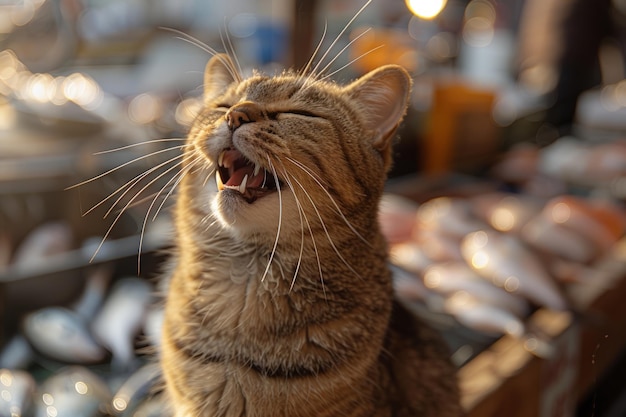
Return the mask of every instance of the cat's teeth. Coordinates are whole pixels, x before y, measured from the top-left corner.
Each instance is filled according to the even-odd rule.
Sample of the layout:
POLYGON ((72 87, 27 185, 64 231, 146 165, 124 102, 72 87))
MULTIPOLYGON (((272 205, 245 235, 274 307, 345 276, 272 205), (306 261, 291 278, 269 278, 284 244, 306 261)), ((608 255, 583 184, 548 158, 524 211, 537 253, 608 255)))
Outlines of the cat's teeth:
POLYGON ((223 151, 219 154, 218 159, 218 166, 223 166, 224 157, 225 153, 225 151, 223 151))
POLYGON ((222 191, 225 187, 222 180, 220 175, 219 172, 216 171, 215 175, 217 187, 219 191, 222 191))
POLYGON ((239 191, 241 194, 245 194, 246 190, 247 183, 248 179, 248 174, 246 174, 243 179, 239 187, 239 191))
POLYGON ((260 165, 256 164, 255 165, 253 175, 253 176, 257 176, 259 174, 261 167, 260 165))

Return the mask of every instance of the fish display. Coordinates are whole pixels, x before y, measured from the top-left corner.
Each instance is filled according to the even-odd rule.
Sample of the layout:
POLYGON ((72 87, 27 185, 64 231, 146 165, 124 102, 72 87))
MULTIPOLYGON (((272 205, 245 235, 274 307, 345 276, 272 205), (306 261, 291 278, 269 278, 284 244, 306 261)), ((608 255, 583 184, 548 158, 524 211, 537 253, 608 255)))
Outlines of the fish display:
MULTIPOLYGON (((390 260, 412 275, 412 279, 405 274, 395 278, 397 292, 402 299, 425 302, 451 315, 461 324, 481 333, 521 337, 526 330, 523 324, 528 314, 538 307, 560 310, 571 308, 566 286, 571 283, 622 276, 626 271, 626 264, 618 249, 626 231, 625 212, 619 203, 606 199, 596 199, 563 194, 550 196, 498 191, 466 197, 437 197, 427 200, 414 210, 415 218, 393 227, 410 231, 404 241, 390 240, 390 260), (433 304, 434 295, 443 299, 433 304)), ((389 197, 387 205, 396 201, 389 197)), ((397 222, 405 217, 396 217, 397 222)))
POLYGON ((130 369, 135 356, 134 347, 134 340, 143 325, 145 317, 152 300, 152 287, 146 280, 138 278, 124 278, 115 283, 108 298, 100 311, 96 316, 91 326, 92 331, 96 339, 112 353, 114 364, 124 369, 130 369))
POLYGON ((78 366, 71 366, 61 370, 44 381, 38 390, 39 394, 36 399, 34 417, 66 416, 79 417, 97 417, 101 415, 111 397, 110 389, 105 381, 87 368, 78 366))
POLYGON ((0 369, 0 416, 15 417, 20 417, 27 416, 33 406, 33 400, 36 389, 36 383, 34 378, 30 373, 20 370, 5 369, 0 369))
POLYGON ((89 330, 87 323, 75 312, 66 308, 58 306, 52 306, 32 312, 23 319, 23 332, 26 338, 37 351, 53 359, 67 363, 86 364, 98 363, 104 361, 107 356, 105 348, 96 342, 89 330))

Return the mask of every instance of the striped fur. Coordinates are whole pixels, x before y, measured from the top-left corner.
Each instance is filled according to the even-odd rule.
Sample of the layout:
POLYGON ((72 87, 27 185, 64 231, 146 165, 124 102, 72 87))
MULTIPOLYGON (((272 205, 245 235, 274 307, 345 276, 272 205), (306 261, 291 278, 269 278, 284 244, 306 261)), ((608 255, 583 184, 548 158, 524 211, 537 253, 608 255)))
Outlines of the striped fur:
POLYGON ((168 286, 161 358, 167 394, 175 417, 286 416, 293 417, 356 416, 459 416, 460 411, 454 371, 442 342, 431 330, 415 321, 394 299, 385 243, 377 223, 377 206, 391 161, 391 141, 406 109, 411 79, 401 67, 386 65, 344 87, 307 74, 286 73, 272 78, 257 74, 242 80, 228 55, 216 55, 207 66, 205 82, 205 107, 188 135, 183 176, 174 213, 177 235, 168 286), (249 204, 233 190, 218 191, 214 181, 220 153, 225 149, 238 149, 249 161, 260 166, 281 187, 249 204), (233 130, 227 123, 227 111, 254 106, 256 119, 233 130))

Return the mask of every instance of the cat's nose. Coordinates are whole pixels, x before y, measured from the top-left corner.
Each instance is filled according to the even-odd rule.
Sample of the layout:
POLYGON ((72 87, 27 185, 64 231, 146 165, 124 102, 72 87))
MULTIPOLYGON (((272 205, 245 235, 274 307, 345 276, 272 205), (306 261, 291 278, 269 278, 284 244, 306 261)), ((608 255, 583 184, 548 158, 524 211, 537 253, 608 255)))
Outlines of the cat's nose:
POLYGON ((244 102, 236 105, 229 109, 225 116, 226 123, 231 130, 239 128, 242 124, 254 122, 258 121, 262 116, 262 111, 257 104, 250 102, 244 102))

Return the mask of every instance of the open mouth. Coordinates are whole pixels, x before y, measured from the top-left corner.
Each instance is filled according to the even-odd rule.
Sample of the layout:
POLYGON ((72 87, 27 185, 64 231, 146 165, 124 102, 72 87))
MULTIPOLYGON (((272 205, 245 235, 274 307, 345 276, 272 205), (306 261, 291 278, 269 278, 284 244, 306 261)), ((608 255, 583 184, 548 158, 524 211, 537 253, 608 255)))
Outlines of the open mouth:
POLYGON ((218 191, 231 190, 238 192, 248 203, 252 203, 259 198, 277 190, 280 185, 276 183, 274 175, 268 172, 259 165, 252 162, 246 158, 236 149, 230 148, 221 152, 218 158, 218 167, 216 173, 216 179, 218 191))

